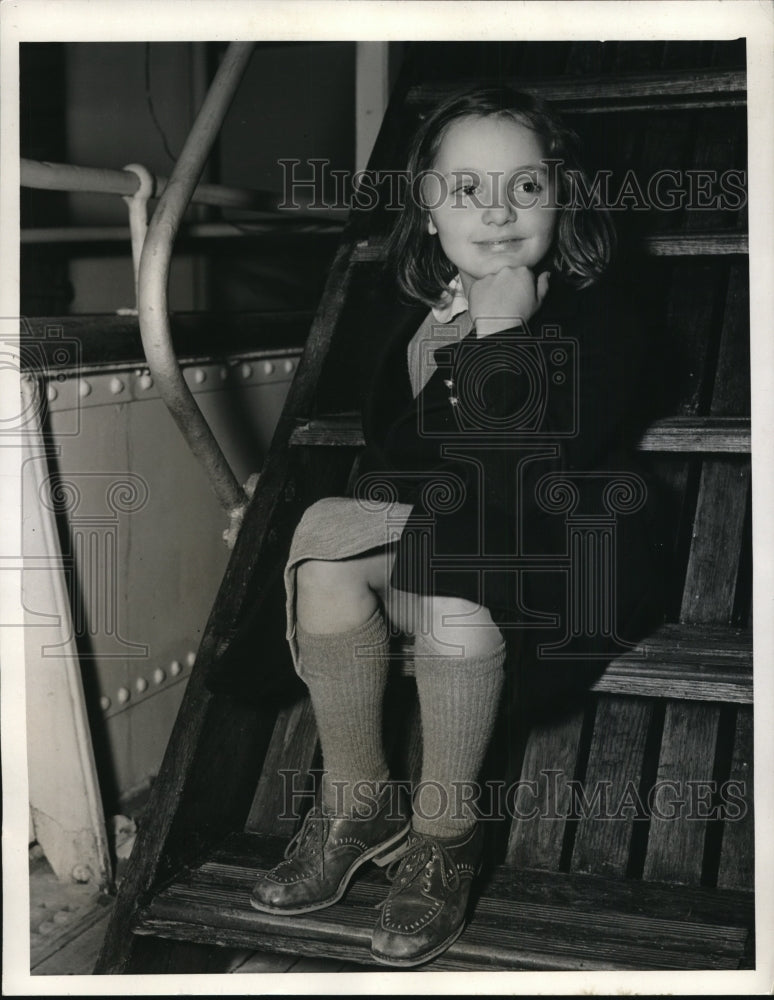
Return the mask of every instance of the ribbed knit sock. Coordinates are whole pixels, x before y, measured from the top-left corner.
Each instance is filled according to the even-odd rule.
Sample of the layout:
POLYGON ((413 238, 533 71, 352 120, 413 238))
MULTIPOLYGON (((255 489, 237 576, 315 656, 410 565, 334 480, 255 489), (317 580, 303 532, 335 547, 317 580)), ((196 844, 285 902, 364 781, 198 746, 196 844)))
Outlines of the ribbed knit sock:
POLYGON ((475 799, 479 772, 493 732, 504 678, 505 643, 489 654, 474 657, 434 656, 419 635, 415 651, 415 673, 420 705, 423 739, 423 756, 421 782, 414 800, 413 828, 418 832, 443 838, 455 838, 463 835, 475 825, 475 816, 470 807, 465 807, 463 803, 475 799))
POLYGON ((327 812, 351 814, 353 807, 353 791, 358 782, 382 782, 388 780, 389 772, 383 748, 382 725, 382 709, 389 665, 389 643, 387 627, 381 610, 377 609, 364 624, 346 632, 329 634, 308 633, 298 626, 296 630, 302 677, 309 689, 319 734, 325 772, 322 785, 322 805, 327 812))

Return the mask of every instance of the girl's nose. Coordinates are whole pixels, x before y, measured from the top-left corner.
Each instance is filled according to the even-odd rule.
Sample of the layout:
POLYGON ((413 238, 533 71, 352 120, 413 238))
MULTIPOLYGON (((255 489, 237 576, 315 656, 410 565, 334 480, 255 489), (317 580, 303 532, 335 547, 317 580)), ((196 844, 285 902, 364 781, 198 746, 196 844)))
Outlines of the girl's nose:
POLYGON ((507 197, 497 196, 484 209, 482 217, 482 222, 498 225, 503 225, 516 219, 516 208, 507 197))

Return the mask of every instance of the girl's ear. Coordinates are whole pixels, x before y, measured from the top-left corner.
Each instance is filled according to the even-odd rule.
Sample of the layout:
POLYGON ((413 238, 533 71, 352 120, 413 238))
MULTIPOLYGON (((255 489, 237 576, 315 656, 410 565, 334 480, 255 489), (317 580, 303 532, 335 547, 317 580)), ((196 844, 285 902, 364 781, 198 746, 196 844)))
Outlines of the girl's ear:
POLYGON ((427 221, 427 230, 430 235, 436 235, 438 231, 431 216, 428 212, 427 221))

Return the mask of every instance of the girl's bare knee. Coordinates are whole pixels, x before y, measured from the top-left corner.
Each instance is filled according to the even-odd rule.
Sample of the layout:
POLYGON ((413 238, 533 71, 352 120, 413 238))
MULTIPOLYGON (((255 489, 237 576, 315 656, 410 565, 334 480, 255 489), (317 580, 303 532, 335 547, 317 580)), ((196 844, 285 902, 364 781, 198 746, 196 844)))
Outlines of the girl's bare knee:
POLYGON ((330 608, 330 613, 337 614, 341 611, 347 617, 346 605, 358 605, 370 592, 359 567, 346 561, 309 559, 299 564, 296 571, 296 591, 298 604, 306 609, 319 608, 323 614, 330 608))
POLYGON ((424 628, 415 631, 417 646, 431 654, 468 657, 485 656, 493 652, 502 645, 503 637, 487 608, 463 599, 447 597, 424 598, 426 603, 424 628))
POLYGON ((330 633, 348 630, 365 622, 377 608, 379 601, 378 590, 372 584, 379 578, 378 563, 368 556, 341 560, 323 560, 309 559, 299 564, 296 570, 296 612, 301 627, 311 632, 330 633))
POLYGON ((296 571, 297 586, 300 591, 325 591, 348 583, 348 574, 346 570, 342 571, 342 563, 334 560, 324 560, 308 559, 299 564, 296 571))

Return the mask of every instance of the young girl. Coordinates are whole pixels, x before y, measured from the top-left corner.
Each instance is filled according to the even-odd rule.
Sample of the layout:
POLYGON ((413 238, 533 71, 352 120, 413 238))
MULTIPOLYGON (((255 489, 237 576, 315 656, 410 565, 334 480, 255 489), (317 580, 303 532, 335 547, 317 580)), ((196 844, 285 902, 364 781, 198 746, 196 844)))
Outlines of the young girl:
POLYGON ((412 338, 398 332, 375 358, 363 416, 366 441, 354 498, 326 498, 307 510, 295 534, 286 572, 289 639, 297 671, 309 687, 325 763, 321 807, 310 812, 282 862, 258 881, 251 898, 256 909, 276 914, 302 914, 337 902, 361 864, 401 859, 371 939, 374 959, 398 967, 421 964, 444 951, 462 932, 471 884, 481 864, 482 829, 469 805, 493 729, 503 685, 507 639, 512 659, 521 635, 542 636, 548 686, 554 653, 562 661, 601 662, 652 619, 652 549, 643 519, 628 517, 631 527, 618 543, 574 591, 567 556, 568 511, 601 516, 583 508, 605 499, 609 540, 610 502, 603 477, 617 475, 631 511, 643 506, 642 483, 621 460, 634 388, 623 362, 637 375, 632 326, 614 286, 602 282, 613 243, 607 215, 583 201, 591 188, 576 159, 573 135, 536 98, 491 87, 451 97, 424 120, 409 152, 411 192, 390 242, 402 290, 432 309, 412 338), (423 740, 422 773, 411 806, 394 794, 382 743, 382 704, 388 672, 390 629, 412 636, 423 740))

